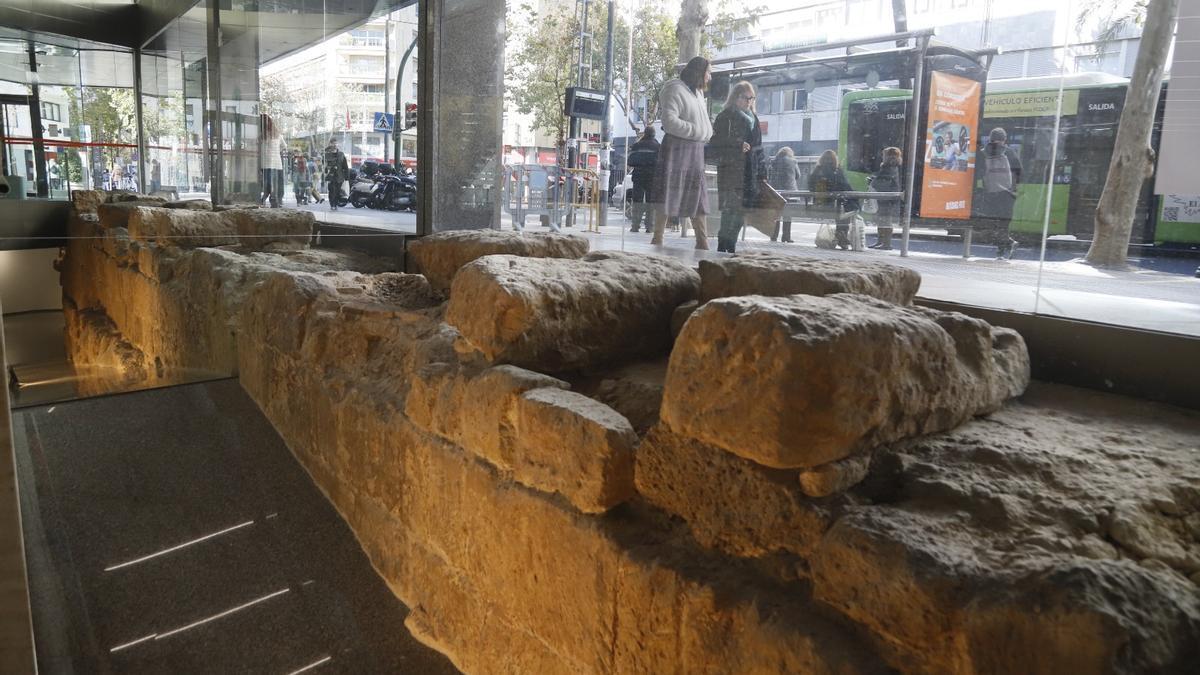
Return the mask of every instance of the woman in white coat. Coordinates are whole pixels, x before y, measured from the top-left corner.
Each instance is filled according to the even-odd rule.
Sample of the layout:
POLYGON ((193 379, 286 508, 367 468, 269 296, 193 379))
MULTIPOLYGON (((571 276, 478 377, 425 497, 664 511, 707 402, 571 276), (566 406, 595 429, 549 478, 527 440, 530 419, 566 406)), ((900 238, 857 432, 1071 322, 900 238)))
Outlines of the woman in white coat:
POLYGON ((652 244, 662 245, 664 225, 668 218, 690 218, 695 232, 697 249, 708 249, 706 218, 708 211, 704 158, 704 146, 711 138, 713 131, 704 94, 711 79, 711 69, 708 61, 702 57, 695 57, 689 61, 678 78, 667 82, 659 93, 659 110, 665 135, 659 154, 655 176, 655 202, 658 210, 652 244))

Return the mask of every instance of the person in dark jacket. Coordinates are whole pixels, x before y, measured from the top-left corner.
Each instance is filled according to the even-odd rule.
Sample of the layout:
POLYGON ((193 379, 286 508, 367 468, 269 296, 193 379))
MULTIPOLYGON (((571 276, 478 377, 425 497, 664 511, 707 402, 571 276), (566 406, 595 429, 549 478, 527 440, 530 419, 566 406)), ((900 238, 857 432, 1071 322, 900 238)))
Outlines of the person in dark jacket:
POLYGON ((754 109, 755 93, 752 83, 741 81, 731 87, 725 106, 713 124, 712 148, 717 162, 718 198, 722 221, 718 235, 718 251, 734 253, 738 236, 745 222, 745 211, 753 202, 763 161, 761 128, 754 109))
MULTIPOLYGON (((795 191, 799 189, 801 174, 794 152, 790 147, 784 146, 776 154, 772 162, 769 184, 778 191, 795 191)), ((782 241, 786 243, 792 243, 791 234, 792 221, 789 217, 777 222, 771 240, 776 241, 780 234, 780 226, 782 226, 782 241)))
POLYGON ((1017 188, 1022 172, 1022 167, 1018 156, 1014 150, 1007 145, 1007 132, 999 127, 991 130, 988 143, 984 148, 981 161, 983 189, 976 212, 983 218, 986 225, 977 231, 983 243, 991 243, 997 245, 997 259, 1008 260, 1015 250, 1017 242, 1010 237, 1010 227, 1015 203, 1018 195, 1017 188))
MULTIPOLYGON (((853 191, 840 165, 837 154, 832 150, 827 150, 819 157, 817 165, 808 178, 808 190, 815 193, 823 193, 853 191)), ((813 197, 814 206, 828 210, 835 220, 835 229, 836 245, 840 248, 848 250, 852 247, 849 237, 849 226, 859 207, 858 199, 831 196, 823 197, 818 194, 813 197)))
POLYGON ((631 146, 627 161, 628 165, 631 169, 631 178, 632 186, 626 198, 631 204, 632 226, 630 232, 639 232, 639 223, 645 215, 645 231, 651 234, 654 230, 655 213, 651 203, 651 195, 653 191, 655 170, 660 146, 653 126, 647 126, 637 143, 631 146))
MULTIPOLYGON (((901 178, 902 154, 899 148, 889 147, 884 149, 880 167, 870 180, 872 190, 878 192, 901 192, 901 178)), ((878 239, 870 248, 885 250, 892 250, 892 238, 894 229, 902 210, 902 200, 876 200, 878 205, 874 218, 878 231, 878 239)))
POLYGON ((331 137, 324 151, 325 178, 328 185, 329 202, 331 210, 337 210, 341 195, 341 188, 343 181, 347 180, 349 173, 349 169, 346 156, 338 147, 336 138, 331 137))

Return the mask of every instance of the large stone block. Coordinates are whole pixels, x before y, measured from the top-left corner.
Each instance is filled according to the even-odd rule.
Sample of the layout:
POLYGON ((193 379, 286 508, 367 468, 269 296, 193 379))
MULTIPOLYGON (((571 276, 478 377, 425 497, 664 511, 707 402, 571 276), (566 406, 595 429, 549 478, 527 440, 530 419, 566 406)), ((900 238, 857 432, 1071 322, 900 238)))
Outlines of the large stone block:
MULTIPOLYGON (((216 212, 176 209, 138 207, 129 210, 127 226, 131 237, 138 240, 152 242, 165 246, 176 246, 182 248, 209 247, 239 244, 237 225, 216 212)), ((121 209, 125 205, 116 204, 101 208, 102 222, 105 217, 105 209, 121 209)))
POLYGON ((1035 558, 1012 551, 987 551, 968 523, 947 514, 866 510, 837 521, 812 559, 814 594, 907 652, 932 672, 1027 673, 1190 672, 1200 655, 1194 636, 1200 635, 1200 595, 1184 578, 1151 572, 1128 560, 1094 560, 1066 555, 1035 558))
POLYGON ((107 196, 105 192, 100 190, 83 190, 77 189, 71 191, 71 201, 77 213, 81 214, 88 213, 92 214, 97 213, 98 207, 107 202, 107 196))
POLYGON ((544 491, 562 494, 578 509, 586 513, 602 513, 634 496, 634 451, 638 438, 628 420, 610 407, 578 393, 557 388, 540 388, 525 393, 517 399, 513 419, 513 477, 520 482, 544 491))
POLYGON ((588 252, 588 240, 580 236, 554 233, 525 233, 490 230, 444 231, 408 243, 407 252, 410 260, 415 264, 416 271, 426 276, 436 290, 448 290, 455 275, 465 264, 484 256, 498 254, 506 254, 526 257, 579 259, 588 252))
POLYGON ((315 218, 312 212, 290 209, 236 209, 222 213, 223 218, 234 225, 239 245, 250 250, 261 250, 271 245, 273 249, 294 250, 307 248, 315 228, 315 218))
POLYGON ((605 254, 578 260, 489 256, 466 265, 454 280, 445 320, 456 327, 470 344, 492 363, 509 363, 548 372, 560 372, 622 361, 664 355, 671 346, 670 326, 672 313, 680 304, 695 297, 698 286, 697 273, 676 261, 661 257, 624 254, 605 254))
POLYGON ((818 501, 807 498, 796 478, 796 472, 768 469, 705 443, 678 435, 660 425, 652 429, 637 449, 635 474, 637 491, 649 503, 683 519, 699 544, 739 557, 755 558, 778 552, 806 556, 817 546, 843 504, 840 498, 818 501))
POLYGON ((698 262, 701 281, 700 303, 717 298, 748 295, 781 296, 799 294, 823 296, 839 293, 853 293, 867 295, 901 305, 910 305, 921 283, 920 274, 910 269, 881 262, 833 260, 751 253, 734 257, 698 262))
POLYGON ((719 299, 707 303, 689 319, 671 354, 661 418, 674 430, 767 466, 779 468, 811 468, 898 439, 950 429, 977 415, 996 410, 1007 399, 1021 394, 1029 381, 1029 358, 1019 334, 960 314, 896 305, 865 296, 841 294, 827 297, 797 295, 778 298, 753 296, 719 299))

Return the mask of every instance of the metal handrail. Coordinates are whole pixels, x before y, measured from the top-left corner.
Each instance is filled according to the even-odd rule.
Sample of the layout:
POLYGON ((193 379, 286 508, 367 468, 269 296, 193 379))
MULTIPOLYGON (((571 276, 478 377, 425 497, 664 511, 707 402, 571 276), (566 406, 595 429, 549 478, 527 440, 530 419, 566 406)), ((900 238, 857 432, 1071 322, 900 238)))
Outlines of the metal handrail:
MULTIPOLYGON (((599 175, 597 171, 586 168, 566 168, 561 170, 568 174, 574 174, 588 197, 582 201, 577 201, 575 194, 571 194, 568 204, 572 210, 577 207, 587 208, 588 232, 599 232, 600 204, 601 206, 599 183, 599 175), (586 191, 590 185, 590 193, 586 191)), ((567 181, 568 186, 574 181, 567 181)))

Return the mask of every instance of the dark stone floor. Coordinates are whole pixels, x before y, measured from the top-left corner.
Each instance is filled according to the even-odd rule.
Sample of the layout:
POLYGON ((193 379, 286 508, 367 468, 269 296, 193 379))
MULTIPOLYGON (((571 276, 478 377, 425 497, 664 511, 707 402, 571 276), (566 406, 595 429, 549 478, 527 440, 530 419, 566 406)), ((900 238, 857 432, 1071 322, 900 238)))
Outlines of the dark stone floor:
POLYGON ((317 663, 305 672, 452 674, 455 670, 443 656, 417 643, 402 625, 407 611, 377 576, 349 530, 234 379, 15 410, 13 422, 39 667, 45 673, 291 673, 317 663))

